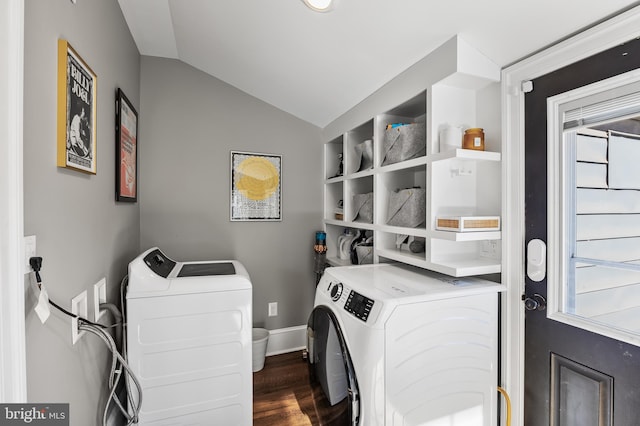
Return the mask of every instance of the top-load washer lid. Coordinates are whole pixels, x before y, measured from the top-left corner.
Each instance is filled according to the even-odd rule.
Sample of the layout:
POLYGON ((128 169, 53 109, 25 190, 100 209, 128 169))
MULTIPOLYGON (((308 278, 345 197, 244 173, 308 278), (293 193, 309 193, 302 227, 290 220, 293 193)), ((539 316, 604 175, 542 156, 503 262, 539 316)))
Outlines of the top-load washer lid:
POLYGON ((216 275, 234 275, 236 272, 233 263, 229 262, 210 262, 208 263, 194 263, 184 264, 176 276, 180 277, 209 276, 216 275))
POLYGON ((162 251, 154 247, 141 254, 129 264, 128 275, 127 298, 146 297, 175 294, 182 294, 207 292, 251 290, 252 286, 248 272, 238 260, 199 261, 177 262, 167 257, 162 251))
MULTIPOLYGON (((236 270, 232 262, 224 261, 226 262, 196 262, 182 263, 176 275, 178 277, 192 277, 201 276, 224 275, 234 275, 236 270)), ((153 272, 166 279, 171 274, 177 263, 169 258, 156 248, 148 252, 144 257, 144 262, 153 272)))

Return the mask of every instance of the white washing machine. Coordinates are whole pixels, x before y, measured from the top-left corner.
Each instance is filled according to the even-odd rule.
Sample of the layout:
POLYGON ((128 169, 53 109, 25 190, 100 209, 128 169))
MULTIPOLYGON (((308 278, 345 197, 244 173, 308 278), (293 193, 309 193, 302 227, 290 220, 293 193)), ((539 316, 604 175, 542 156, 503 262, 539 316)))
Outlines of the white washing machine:
POLYGON ((143 391, 139 425, 252 425, 252 285, 246 269, 238 261, 176 262, 170 259, 156 247, 144 252, 129 264, 129 279, 126 298, 127 340, 128 362, 142 385, 143 391))
POLYGON ((505 289, 501 284, 475 278, 456 278, 397 264, 368 265, 327 268, 317 287, 314 308, 308 323, 309 370, 317 415, 321 424, 376 426, 440 425, 455 426, 495 425, 497 421, 497 394, 498 294, 505 289))

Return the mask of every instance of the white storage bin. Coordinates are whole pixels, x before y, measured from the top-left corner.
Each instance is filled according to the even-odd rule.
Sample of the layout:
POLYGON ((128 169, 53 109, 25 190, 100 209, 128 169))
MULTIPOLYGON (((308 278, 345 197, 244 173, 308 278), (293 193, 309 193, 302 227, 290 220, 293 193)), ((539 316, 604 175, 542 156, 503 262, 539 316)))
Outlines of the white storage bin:
POLYGON ((264 366, 265 358, 269 335, 269 331, 265 329, 261 328, 252 328, 252 360, 253 372, 256 372, 262 370, 264 366))

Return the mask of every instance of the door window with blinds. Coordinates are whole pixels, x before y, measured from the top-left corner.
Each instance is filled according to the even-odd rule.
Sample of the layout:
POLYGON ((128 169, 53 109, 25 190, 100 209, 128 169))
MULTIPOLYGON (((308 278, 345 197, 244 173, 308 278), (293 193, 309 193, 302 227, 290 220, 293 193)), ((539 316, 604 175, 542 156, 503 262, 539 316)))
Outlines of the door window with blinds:
POLYGON ((548 266, 548 279, 549 317, 582 328, 640 346, 640 71, 633 72, 553 97, 548 99, 548 266))

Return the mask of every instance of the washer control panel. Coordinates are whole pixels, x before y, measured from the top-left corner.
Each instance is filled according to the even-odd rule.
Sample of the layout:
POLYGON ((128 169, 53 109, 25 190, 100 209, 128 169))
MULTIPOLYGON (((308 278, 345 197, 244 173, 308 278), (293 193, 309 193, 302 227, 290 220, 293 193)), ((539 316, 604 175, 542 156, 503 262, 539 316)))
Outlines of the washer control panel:
POLYGON ((353 290, 352 289, 343 308, 352 314, 357 318, 362 320, 362 321, 366 322, 373 307, 374 301, 360 294, 353 290))
POLYGON ((332 301, 355 317, 366 323, 369 319, 375 320, 377 316, 377 312, 373 311, 374 307, 375 301, 353 290, 347 285, 339 281, 329 281, 327 287, 322 287, 324 292, 332 301))
POLYGON ((155 249, 144 257, 144 261, 147 266, 155 273, 163 278, 167 278, 175 266, 176 262, 170 259, 163 254, 159 249, 155 249))

